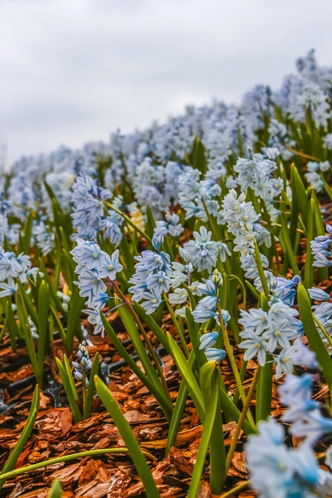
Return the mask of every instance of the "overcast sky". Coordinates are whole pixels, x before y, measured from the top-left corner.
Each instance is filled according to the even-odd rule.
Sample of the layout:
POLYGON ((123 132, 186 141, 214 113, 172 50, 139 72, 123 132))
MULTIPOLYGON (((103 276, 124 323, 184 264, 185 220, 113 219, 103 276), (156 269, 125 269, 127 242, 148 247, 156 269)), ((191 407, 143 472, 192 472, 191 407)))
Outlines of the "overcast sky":
POLYGON ((169 116, 182 112, 187 104, 209 103, 214 97, 230 102, 239 102, 243 93, 257 83, 269 84, 275 88, 279 86, 284 75, 293 71, 295 58, 305 54, 311 48, 315 48, 319 63, 326 65, 332 64, 332 0, 60 0, 0 0, 0 141, 7 144, 8 163, 23 155, 50 151, 62 143, 77 148, 86 141, 108 139, 110 132, 119 128, 126 133, 147 126, 155 119, 162 121, 169 116))

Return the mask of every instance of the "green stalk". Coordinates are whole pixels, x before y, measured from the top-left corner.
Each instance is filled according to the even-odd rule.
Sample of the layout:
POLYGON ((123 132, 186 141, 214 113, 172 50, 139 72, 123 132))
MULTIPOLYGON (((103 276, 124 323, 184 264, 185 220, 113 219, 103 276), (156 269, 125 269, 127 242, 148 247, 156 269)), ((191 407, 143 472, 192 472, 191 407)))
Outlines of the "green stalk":
POLYGON ((166 293, 164 291, 163 296, 163 297, 167 307, 172 319, 174 325, 176 329, 184 351, 186 357, 188 358, 189 354, 189 350, 187 345, 185 339, 183 332, 177 320, 177 318, 172 307, 168 301, 166 293))
POLYGON ((133 222, 127 215, 117 208, 110 203, 103 201, 106 206, 114 211, 122 217, 131 227, 143 237, 150 243, 152 243, 152 238, 150 237, 133 222))
MULTIPOLYGON (((224 344, 230 363, 236 382, 238 390, 241 396, 243 403, 245 404, 247 399, 244 391, 240 376, 233 353, 232 347, 229 340, 228 336, 227 331, 224 326, 223 321, 220 304, 218 300, 218 310, 220 323, 222 334, 224 340, 224 344)), ((250 410, 248 410, 248 420, 253 429, 255 430, 256 426, 250 410)))
MULTIPOLYGON (((257 382, 256 397, 256 424, 261 420, 266 420, 269 416, 271 411, 272 391, 273 363, 273 358, 271 354, 267 354, 267 361, 263 367, 261 367, 261 372, 257 382)), ((263 311, 268 312, 269 308, 268 301, 265 295, 261 293, 259 302, 259 306, 263 311)))
MULTIPOLYGON (((9 471, 0 475, 0 486, 3 485, 2 481, 16 476, 55 464, 86 457, 89 456, 98 456, 111 453, 116 454, 130 453, 130 449, 123 447, 125 448, 111 448, 90 450, 82 452, 75 453, 54 458, 34 464, 19 468, 12 471, 9 471)), ((150 453, 146 451, 141 449, 140 451, 148 458, 152 460, 152 461, 156 461, 156 458, 150 453)))
POLYGON ((239 420, 234 434, 233 436, 231 445, 227 455, 226 464, 226 474, 230 466, 231 462, 237 443, 242 427, 243 423, 245 419, 250 406, 250 404, 253 398, 257 382, 260 372, 260 365, 258 364, 256 371, 249 390, 248 396, 246 400, 239 420))
POLYGON ((259 249, 256 238, 254 244, 255 259, 259 275, 266 298, 269 299, 269 291, 268 286, 263 267, 260 255, 259 249))
MULTIPOLYGON (((215 374, 215 370, 217 366, 216 362, 207 362, 201 370, 200 375, 202 387, 204 392, 206 417, 203 422, 203 432, 201 437, 198 451, 188 494, 188 498, 197 498, 197 495, 201 477, 203 472, 207 451, 209 446, 214 426, 219 401, 218 391, 219 385, 218 378, 215 374)), ((222 431, 222 426, 218 429, 222 431)))

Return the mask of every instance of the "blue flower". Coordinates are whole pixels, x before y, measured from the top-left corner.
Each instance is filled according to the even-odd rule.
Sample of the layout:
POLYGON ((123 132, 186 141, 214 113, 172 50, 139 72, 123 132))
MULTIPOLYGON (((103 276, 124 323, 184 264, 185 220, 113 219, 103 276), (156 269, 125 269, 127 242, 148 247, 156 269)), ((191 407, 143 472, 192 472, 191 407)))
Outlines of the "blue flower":
POLYGON ((206 348, 204 351, 206 357, 208 361, 215 361, 219 363, 220 362, 225 358, 226 354, 226 353, 223 349, 213 348, 206 348))
POLYGON ((244 360, 247 361, 253 358, 257 355, 259 364, 264 367, 266 360, 266 354, 269 350, 268 345, 264 338, 251 334, 251 338, 246 339, 239 344, 239 348, 246 349, 244 356, 244 360))
POLYGON ((78 275, 78 281, 73 283, 79 286, 80 292, 80 296, 89 298, 86 302, 87 306, 93 307, 95 303, 95 299, 99 297, 100 293, 105 293, 107 288, 105 284, 99 276, 97 271, 85 269, 78 275))
POLYGON ((111 256, 105 253, 105 258, 103 262, 103 265, 99 273, 100 277, 103 278, 109 278, 113 282, 116 278, 116 274, 122 271, 123 267, 119 262, 119 249, 115 250, 111 256))
POLYGON ((17 290, 18 286, 14 282, 12 279, 9 279, 9 283, 3 283, 5 282, 0 283, 0 289, 2 289, 0 292, 0 298, 1 298, 13 295, 17 290))
POLYGON ((202 350, 206 350, 204 349, 209 348, 214 345, 220 335, 220 333, 218 332, 209 332, 211 333, 206 333, 201 336, 200 339, 200 345, 199 349, 202 350))

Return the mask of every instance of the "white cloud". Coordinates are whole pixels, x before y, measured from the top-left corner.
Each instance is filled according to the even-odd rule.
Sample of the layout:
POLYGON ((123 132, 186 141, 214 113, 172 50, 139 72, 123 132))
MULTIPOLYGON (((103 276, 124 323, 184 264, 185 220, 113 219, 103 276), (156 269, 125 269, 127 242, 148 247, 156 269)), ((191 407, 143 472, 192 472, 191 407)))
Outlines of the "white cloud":
POLYGON ((25 153, 36 153, 54 148, 63 143, 75 147, 90 139, 106 139, 111 131, 119 127, 124 131, 146 126, 155 118, 162 120, 181 111, 189 103, 205 104, 215 97, 229 101, 239 101, 244 91, 256 83, 262 82, 277 87, 285 74, 293 70, 295 58, 304 54, 312 47, 316 48, 319 63, 330 64, 331 43, 330 24, 332 4, 329 0, 281 0, 275 2, 259 0, 124 0, 6 0, 0 0, 0 140, 7 142, 10 161, 25 153))

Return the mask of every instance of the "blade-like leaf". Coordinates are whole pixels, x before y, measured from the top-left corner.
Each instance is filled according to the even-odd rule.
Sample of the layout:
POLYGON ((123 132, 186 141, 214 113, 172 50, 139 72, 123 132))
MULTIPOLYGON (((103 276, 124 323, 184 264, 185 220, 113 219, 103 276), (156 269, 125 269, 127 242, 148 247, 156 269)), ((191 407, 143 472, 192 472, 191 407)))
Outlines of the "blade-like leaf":
POLYGON ((19 457, 23 451, 25 445, 30 436, 38 413, 39 405, 39 387, 40 386, 36 385, 33 396, 32 403, 30 408, 29 415, 21 434, 15 446, 8 459, 4 465, 0 474, 0 490, 1 490, 6 480, 1 480, 1 474, 5 474, 13 469, 19 457))
POLYGON ((204 402, 201 390, 191 369, 186 358, 177 344, 171 336, 167 334, 170 349, 174 360, 180 372, 183 379, 186 384, 188 390, 193 401, 196 409, 201 420, 204 420, 205 416, 204 402))
POLYGON ((218 405, 219 394, 218 396, 219 386, 218 377, 214 375, 216 366, 212 361, 204 365, 201 370, 201 380, 202 388, 206 394, 205 399, 206 403, 205 407, 206 413, 206 417, 203 423, 203 431, 197 455, 194 469, 188 494, 188 498, 196 498, 197 496, 199 486, 204 467, 207 451, 210 444, 211 436, 213 431, 218 405))
POLYGON ((120 433, 121 437, 129 451, 143 484, 145 493, 148 498, 157 498, 160 496, 148 465, 136 439, 128 423, 110 392, 100 378, 96 375, 95 382, 97 391, 103 403, 113 420, 120 433))
POLYGON ((313 317, 309 296, 303 284, 301 282, 298 286, 297 296, 298 300, 299 310, 305 333, 308 339, 310 346, 315 353, 318 361, 330 390, 331 392, 332 384, 332 360, 321 338, 313 317))

